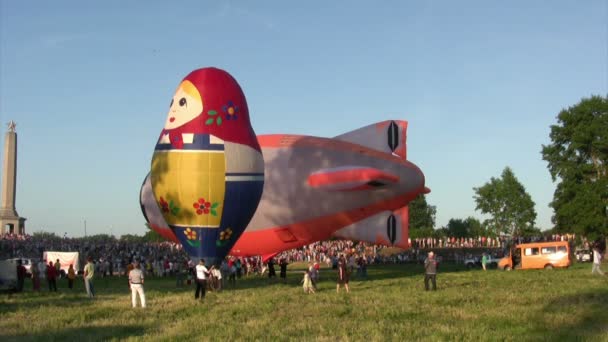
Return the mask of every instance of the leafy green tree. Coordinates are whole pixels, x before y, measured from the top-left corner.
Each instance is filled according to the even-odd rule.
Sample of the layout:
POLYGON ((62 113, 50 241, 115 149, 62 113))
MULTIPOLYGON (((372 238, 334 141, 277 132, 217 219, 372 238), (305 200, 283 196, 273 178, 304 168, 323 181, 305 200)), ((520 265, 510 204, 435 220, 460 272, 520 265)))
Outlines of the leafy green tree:
POLYGON ((494 236, 494 234, 489 234, 489 232, 479 220, 473 217, 469 217, 464 221, 468 228, 468 231, 471 237, 488 236, 494 236))
POLYGON ((457 219, 451 218, 446 227, 445 227, 447 236, 460 238, 461 237, 473 237, 486 236, 487 233, 480 221, 473 217, 469 217, 466 219, 457 219))
POLYGON ((557 116, 557 124, 551 126, 550 140, 551 144, 542 146, 542 156, 548 163, 548 168, 554 182, 558 182, 551 205, 555 213, 552 219, 557 232, 573 232, 593 238, 608 234, 608 97, 593 96, 581 100, 578 104, 563 110, 557 116))
POLYGON ((116 239, 112 236, 108 234, 97 234, 93 235, 90 235, 85 238, 89 241, 96 242, 104 242, 110 240, 114 240, 116 239))
POLYGON ((126 235, 121 235, 120 240, 120 241, 136 243, 143 243, 144 241, 144 240, 143 236, 136 235, 132 234, 124 234, 126 235))
POLYGON ((428 237, 432 236, 434 232, 436 212, 436 207, 428 204, 424 195, 422 193, 409 203, 409 220, 410 236, 414 238, 421 237, 428 237))
POLYGON ((155 231, 151 229, 150 229, 144 234, 143 239, 144 241, 149 242, 162 242, 167 240, 155 231))
POLYGON ((520 235, 524 232, 533 228, 535 221, 537 215, 534 208, 534 203, 522 184, 518 180, 510 168, 506 167, 503 171, 500 178, 494 178, 493 176, 489 182, 478 188, 474 188, 475 193, 474 198, 476 202, 476 209, 492 217, 484 221, 485 226, 493 233, 508 233, 514 235, 520 235))
POLYGON ((468 237, 469 235, 468 228, 465 222, 465 220, 461 219, 457 219, 451 218, 453 219, 450 219, 446 227, 447 232, 448 236, 453 237, 461 238, 462 237, 468 237))
POLYGON ((44 239, 53 240, 60 239, 60 238, 56 233, 43 231, 37 231, 33 233, 32 236, 37 238, 40 239, 44 239))

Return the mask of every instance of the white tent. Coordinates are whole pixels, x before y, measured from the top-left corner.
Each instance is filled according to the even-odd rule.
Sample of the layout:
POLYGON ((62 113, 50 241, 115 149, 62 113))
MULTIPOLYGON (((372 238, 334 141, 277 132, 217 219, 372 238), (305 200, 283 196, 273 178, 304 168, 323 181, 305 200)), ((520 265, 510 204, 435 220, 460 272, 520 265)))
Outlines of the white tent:
POLYGON ((76 273, 77 273, 79 269, 79 252, 66 252, 48 251, 44 251, 43 254, 43 259, 47 265, 51 260, 54 265, 59 258, 61 269, 67 273, 70 265, 72 264, 76 273))

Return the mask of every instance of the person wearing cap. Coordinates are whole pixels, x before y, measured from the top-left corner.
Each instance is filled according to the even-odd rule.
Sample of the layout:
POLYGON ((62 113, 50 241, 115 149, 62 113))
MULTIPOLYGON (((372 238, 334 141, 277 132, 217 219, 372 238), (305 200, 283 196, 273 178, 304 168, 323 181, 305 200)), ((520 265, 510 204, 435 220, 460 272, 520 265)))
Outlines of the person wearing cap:
POLYGON ((128 275, 131 292, 132 302, 132 306, 133 308, 137 307, 137 295, 139 295, 140 302, 142 308, 146 308, 146 301, 143 284, 144 284, 144 275, 141 269, 138 261, 133 261, 133 268, 128 275))
POLYGON ((429 289, 429 280, 433 281, 432 282, 432 288, 434 292, 436 289, 436 280, 437 266, 437 262, 432 251, 430 251, 427 258, 424 263, 425 269, 425 277, 424 281, 425 285, 425 290, 428 291, 429 289))

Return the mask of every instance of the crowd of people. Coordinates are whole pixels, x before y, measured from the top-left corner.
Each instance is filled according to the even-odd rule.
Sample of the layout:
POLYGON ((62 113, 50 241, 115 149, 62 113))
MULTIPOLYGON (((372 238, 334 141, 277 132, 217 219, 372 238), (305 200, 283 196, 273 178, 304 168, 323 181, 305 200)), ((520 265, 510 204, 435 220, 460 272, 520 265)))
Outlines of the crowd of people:
MULTIPOLYGON (((136 260, 144 273, 158 277, 180 275, 193 270, 195 266, 179 244, 171 242, 142 242, 125 241, 111 237, 79 238, 62 238, 52 235, 16 235, 6 234, 0 236, 0 259, 19 258, 41 259, 44 251, 60 251, 79 252, 81 266, 85 265, 85 258, 91 257, 95 264, 96 270, 101 277, 109 275, 126 275, 129 265, 136 260)), ((489 238, 485 237, 477 238, 416 238, 410 241, 411 248, 401 253, 387 255, 382 252, 384 247, 369 243, 344 240, 330 240, 317 242, 280 253, 274 258, 279 261, 284 259, 287 263, 302 262, 320 262, 337 269, 339 253, 344 253, 355 256, 359 259, 364 259, 366 264, 407 263, 421 263, 426 256, 420 250, 445 249, 441 254, 444 261, 459 262, 467 257, 467 248, 485 248, 498 257, 506 247, 508 240, 504 237, 489 238)), ((270 265, 263 263, 260 256, 244 258, 229 258, 223 268, 230 282, 240 277, 271 272, 274 260, 270 265)), ((573 234, 556 234, 533 238, 515 238, 509 241, 517 243, 536 241, 573 241, 577 237, 573 234)), ((582 244, 589 244, 584 238, 582 244)))
POLYGON ((509 236, 503 235, 496 237, 488 237, 484 236, 472 237, 430 237, 409 239, 409 244, 414 248, 420 248, 424 249, 435 248, 505 248, 508 242, 513 241, 517 243, 547 241, 575 241, 576 235, 574 234, 552 234, 548 235, 531 237, 518 237, 512 238, 509 236))
MULTIPOLYGON (((134 307, 136 295, 140 297, 141 306, 145 307, 145 295, 143 289, 144 278, 152 276, 157 277, 176 276, 177 286, 196 285, 196 298, 204 298, 206 289, 220 291, 227 286, 235 286, 237 279, 254 275, 266 276, 270 279, 276 278, 275 263, 280 267, 280 278, 285 281, 287 274, 287 265, 291 263, 303 263, 309 266, 303 272, 302 285, 305 293, 315 293, 319 279, 320 265, 324 263, 336 273, 338 293, 342 286, 346 292, 350 291, 348 284, 351 275, 367 278, 367 266, 371 264, 402 263, 415 263, 424 264, 427 275, 425 281, 427 290, 430 279, 435 289, 434 265, 439 261, 458 261, 467 257, 471 248, 483 248, 485 257, 488 250, 494 255, 502 253, 507 244, 544 241, 565 241, 574 242, 575 234, 566 234, 529 238, 516 238, 508 241, 504 238, 442 238, 413 239, 409 250, 399 253, 383 254, 384 247, 368 243, 343 240, 321 241, 283 252, 265 261, 259 256, 245 258, 229 256, 218 265, 195 264, 179 244, 168 242, 146 242, 126 241, 110 237, 80 238, 60 238, 56 236, 36 235, 0 235, 0 259, 15 258, 29 258, 34 260, 29 271, 34 291, 39 291, 41 282, 48 282, 49 291, 57 291, 57 279, 65 278, 71 290, 77 275, 82 275, 88 296, 94 298, 94 277, 127 276, 132 293, 134 307), (74 269, 72 264, 66 273, 59 266, 59 260, 41 260, 44 251, 79 252, 84 267, 79 270, 74 269), (428 251, 433 248, 441 250, 441 256, 428 251)), ((26 273, 19 259, 18 272, 18 290, 22 290, 26 273)), ((586 239, 578 242, 589 245, 586 239)), ((598 266, 594 273, 601 272, 598 266)))
POLYGON ((19 258, 26 258, 38 261, 41 260, 44 251, 72 252, 78 252, 80 257, 79 265, 85 266, 87 257, 91 257, 95 264, 96 270, 101 276, 125 274, 129 264, 134 261, 140 261, 147 271, 152 272, 158 276, 163 276, 174 274, 180 265, 188 261, 188 257, 180 245, 172 242, 149 242, 145 243, 125 241, 109 237, 90 239, 86 238, 60 238, 55 236, 35 235, 15 235, 5 234, 0 237, 0 259, 19 258))

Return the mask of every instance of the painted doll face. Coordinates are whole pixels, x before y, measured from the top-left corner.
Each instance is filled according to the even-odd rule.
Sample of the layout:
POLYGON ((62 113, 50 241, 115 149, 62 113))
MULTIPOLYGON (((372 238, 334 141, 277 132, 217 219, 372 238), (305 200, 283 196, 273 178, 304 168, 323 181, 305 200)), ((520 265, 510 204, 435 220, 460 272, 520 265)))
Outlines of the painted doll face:
POLYGON ((171 129, 179 127, 200 115, 203 111, 203 103, 199 91, 190 81, 186 80, 181 83, 171 101, 170 108, 165 125, 165 129, 171 129))

